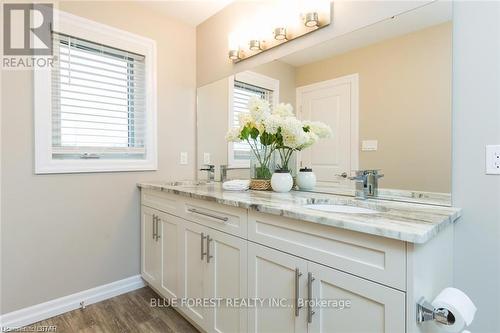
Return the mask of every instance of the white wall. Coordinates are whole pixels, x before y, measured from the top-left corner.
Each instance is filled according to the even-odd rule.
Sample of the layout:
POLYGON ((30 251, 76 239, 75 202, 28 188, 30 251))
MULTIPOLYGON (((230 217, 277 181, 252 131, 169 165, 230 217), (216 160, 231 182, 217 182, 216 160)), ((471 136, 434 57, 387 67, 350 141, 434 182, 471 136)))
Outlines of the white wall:
POLYGON ((453 168, 452 193, 454 206, 463 208, 463 216, 455 227, 455 286, 467 292, 478 307, 475 323, 470 328, 471 332, 480 333, 496 333, 500 331, 500 176, 485 175, 485 159, 484 152, 486 144, 500 144, 500 2, 465 1, 454 3, 454 25, 453 54, 454 58, 453 103, 453 168))
POLYGON ((54 175, 33 175, 33 88, 31 70, 2 72, 1 111, 1 158, 1 218, 2 222, 1 247, 1 313, 5 313, 132 276, 140 273, 140 234, 139 193, 136 182, 157 179, 181 179, 194 178, 195 141, 195 29, 147 9, 137 2, 120 2, 73 1, 61 3, 60 9, 157 40, 158 54, 158 134, 159 168, 158 172, 132 172, 54 175), (178 162, 181 150, 189 153, 191 163, 182 167, 178 162))

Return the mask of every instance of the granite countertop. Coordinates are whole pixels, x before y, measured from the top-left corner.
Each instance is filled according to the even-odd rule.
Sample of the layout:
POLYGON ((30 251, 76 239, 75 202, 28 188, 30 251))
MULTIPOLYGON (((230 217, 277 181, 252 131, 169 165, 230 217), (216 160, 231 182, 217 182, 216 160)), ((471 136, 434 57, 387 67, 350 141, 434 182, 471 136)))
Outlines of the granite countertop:
POLYGON ((442 230, 456 221, 461 216, 461 209, 450 207, 372 199, 360 200, 347 196, 295 191, 287 193, 279 193, 268 191, 246 191, 242 192, 228 191, 222 189, 221 183, 203 184, 176 182, 142 182, 137 185, 141 188, 157 190, 186 197, 210 201, 225 205, 244 208, 266 213, 283 216, 319 224, 415 243, 425 243, 442 230), (380 212, 374 214, 321 212, 304 207, 305 204, 325 203, 356 206, 376 210, 380 212))

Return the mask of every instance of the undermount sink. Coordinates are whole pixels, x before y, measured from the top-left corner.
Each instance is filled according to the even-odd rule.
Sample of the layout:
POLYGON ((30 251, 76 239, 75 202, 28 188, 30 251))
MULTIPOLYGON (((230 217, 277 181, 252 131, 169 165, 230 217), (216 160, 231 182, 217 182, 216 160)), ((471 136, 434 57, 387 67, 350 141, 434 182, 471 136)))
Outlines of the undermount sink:
POLYGON ((311 204, 303 206, 306 208, 326 212, 336 213, 353 214, 375 214, 379 213, 379 211, 371 209, 361 207, 344 205, 330 204, 311 204))

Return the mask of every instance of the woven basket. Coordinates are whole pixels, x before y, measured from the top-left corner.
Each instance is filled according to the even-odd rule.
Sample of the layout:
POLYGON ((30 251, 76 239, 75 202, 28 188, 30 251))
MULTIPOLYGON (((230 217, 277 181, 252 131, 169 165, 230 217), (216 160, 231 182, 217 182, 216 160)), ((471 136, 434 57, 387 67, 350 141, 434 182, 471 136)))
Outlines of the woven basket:
POLYGON ((251 179, 249 187, 252 190, 264 191, 268 191, 272 190, 271 183, 271 181, 270 180, 262 179, 251 179))

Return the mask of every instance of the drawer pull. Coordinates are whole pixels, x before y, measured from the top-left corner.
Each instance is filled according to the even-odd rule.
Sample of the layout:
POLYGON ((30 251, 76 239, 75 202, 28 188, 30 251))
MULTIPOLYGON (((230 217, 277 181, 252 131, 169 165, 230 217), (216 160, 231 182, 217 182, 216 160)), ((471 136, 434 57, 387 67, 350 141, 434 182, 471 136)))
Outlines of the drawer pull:
POLYGON ((203 212, 193 208, 189 208, 188 211, 192 213, 197 214, 208 217, 225 222, 226 222, 230 219, 227 217, 223 217, 212 214, 211 213, 203 212))
POLYGON ((296 268, 295 271, 295 316, 298 317, 300 312, 301 306, 299 306, 300 290, 300 278, 302 275, 302 274, 299 269, 300 268, 296 268))

